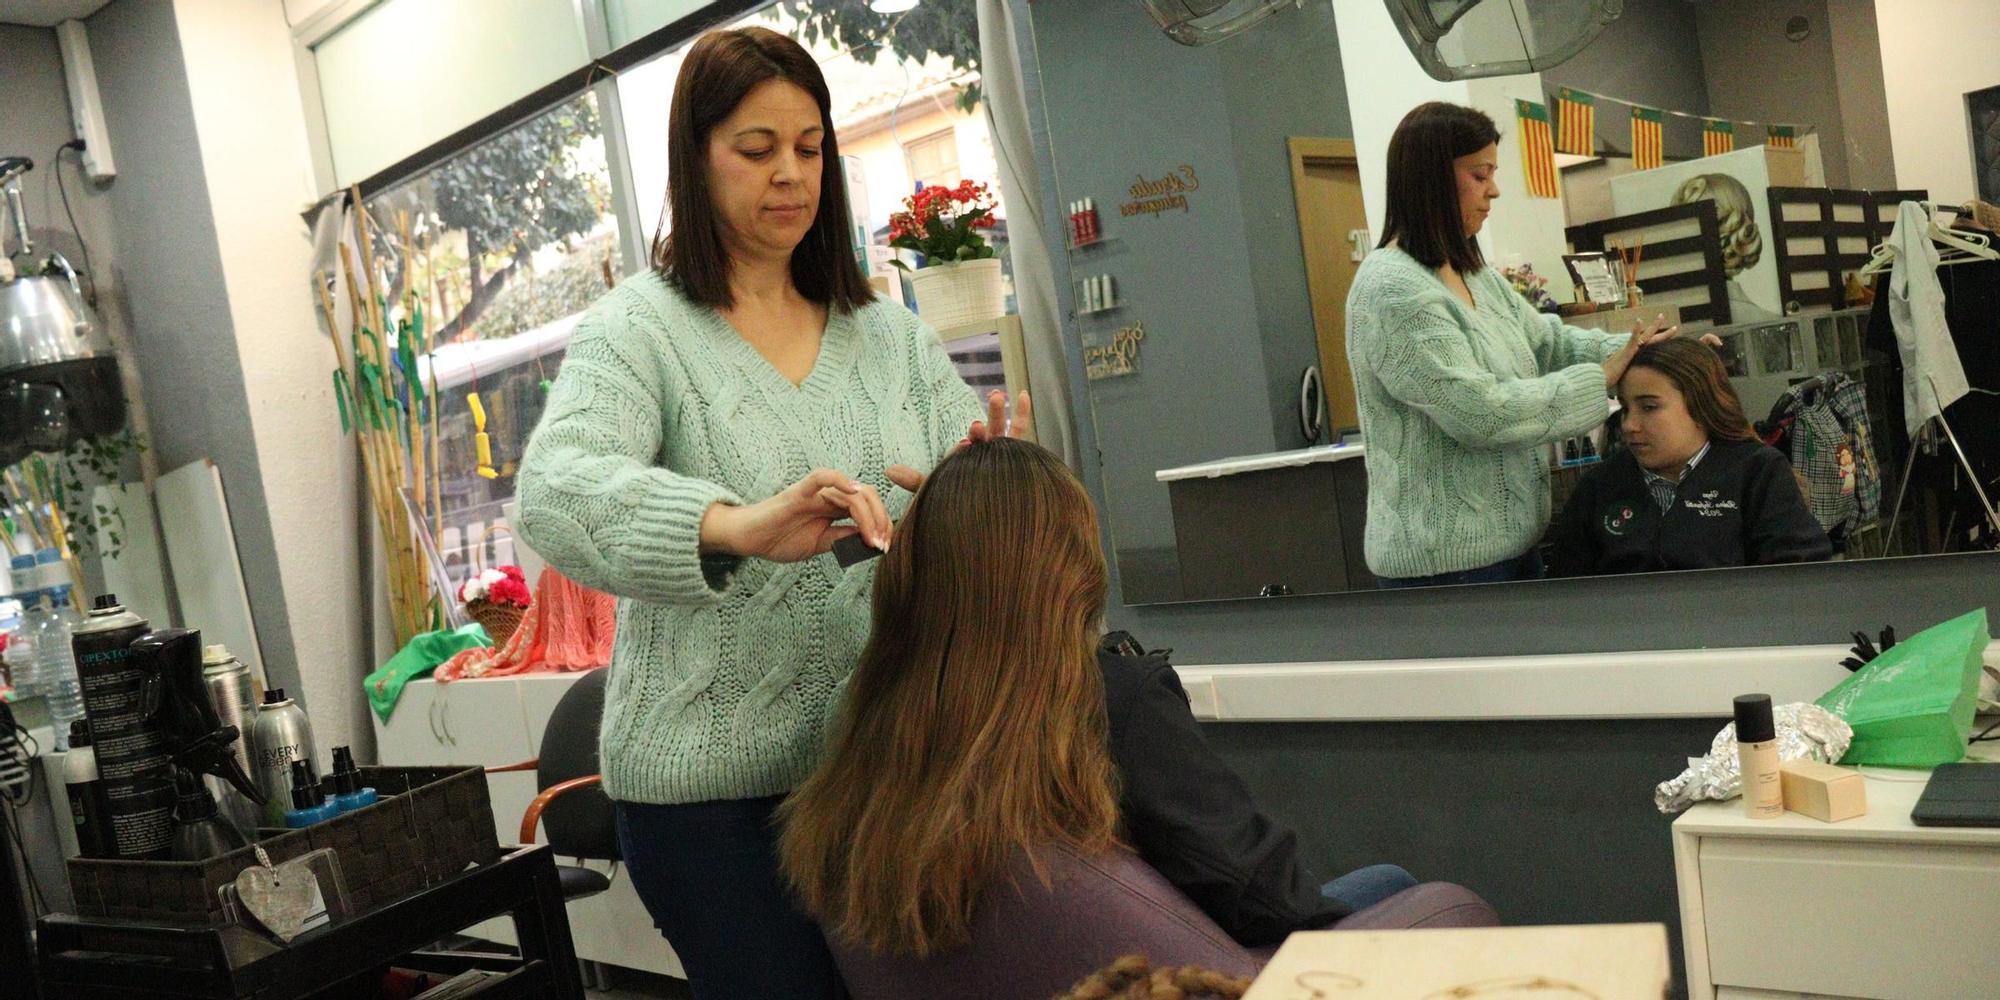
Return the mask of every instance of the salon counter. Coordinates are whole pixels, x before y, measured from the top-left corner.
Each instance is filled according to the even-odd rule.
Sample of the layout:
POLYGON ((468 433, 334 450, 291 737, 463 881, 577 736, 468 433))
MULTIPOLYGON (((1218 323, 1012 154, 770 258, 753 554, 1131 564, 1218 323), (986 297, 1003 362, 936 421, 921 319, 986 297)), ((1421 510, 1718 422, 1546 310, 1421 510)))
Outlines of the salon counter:
POLYGON ((1225 459, 1156 471, 1154 479, 1168 485, 1182 600, 1204 600, 1372 589, 1375 580, 1366 567, 1362 547, 1366 515, 1367 478, 1362 444, 1324 446, 1225 459))

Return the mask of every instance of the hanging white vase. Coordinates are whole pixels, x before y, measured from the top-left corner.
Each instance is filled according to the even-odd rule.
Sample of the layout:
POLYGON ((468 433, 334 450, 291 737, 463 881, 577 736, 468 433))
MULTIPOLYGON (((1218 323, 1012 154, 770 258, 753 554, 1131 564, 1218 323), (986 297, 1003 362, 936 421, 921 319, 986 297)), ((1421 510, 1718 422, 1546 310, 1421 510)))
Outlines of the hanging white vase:
POLYGON ((974 324, 997 318, 1004 313, 1001 261, 997 257, 927 266, 917 269, 911 279, 920 317, 934 329, 940 330, 974 324))

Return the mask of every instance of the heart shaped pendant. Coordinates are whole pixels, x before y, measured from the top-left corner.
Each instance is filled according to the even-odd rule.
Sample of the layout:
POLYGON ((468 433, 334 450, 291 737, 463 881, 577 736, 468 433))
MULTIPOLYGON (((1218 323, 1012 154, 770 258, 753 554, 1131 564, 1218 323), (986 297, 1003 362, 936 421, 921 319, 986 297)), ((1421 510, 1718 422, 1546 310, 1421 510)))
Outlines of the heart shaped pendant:
POLYGON ((261 864, 244 869, 234 882, 239 901, 255 920, 281 941, 288 943, 303 930, 307 921, 321 905, 317 879, 308 864, 300 860, 272 866, 260 846, 257 852, 261 864))

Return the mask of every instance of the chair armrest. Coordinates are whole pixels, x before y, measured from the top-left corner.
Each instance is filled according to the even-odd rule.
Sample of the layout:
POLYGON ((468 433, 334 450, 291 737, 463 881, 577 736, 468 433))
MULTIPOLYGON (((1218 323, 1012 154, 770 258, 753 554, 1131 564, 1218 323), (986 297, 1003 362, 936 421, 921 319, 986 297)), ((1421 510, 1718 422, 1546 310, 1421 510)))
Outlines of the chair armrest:
POLYGON ((492 774, 527 771, 536 770, 539 766, 539 759, 537 758, 513 764, 483 768, 485 774, 492 774))
POLYGON ((581 777, 558 783, 545 789, 533 799, 523 814, 519 843, 526 845, 535 843, 535 833, 543 813, 550 803, 560 795, 579 788, 601 784, 602 774, 581 777))

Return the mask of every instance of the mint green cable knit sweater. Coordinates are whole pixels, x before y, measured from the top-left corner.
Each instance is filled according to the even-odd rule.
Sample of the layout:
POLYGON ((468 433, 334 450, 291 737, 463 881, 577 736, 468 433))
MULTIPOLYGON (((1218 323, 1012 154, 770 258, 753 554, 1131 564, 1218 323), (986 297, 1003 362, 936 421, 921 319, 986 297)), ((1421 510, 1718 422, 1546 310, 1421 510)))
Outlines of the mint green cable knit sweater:
POLYGON ((1381 577, 1420 577, 1473 569, 1523 555, 1539 540, 1549 522, 1551 498, 1545 445, 1591 430, 1609 415, 1602 363, 1627 337, 1565 326, 1558 318, 1536 313, 1493 266, 1465 278, 1477 307, 1469 310, 1434 272, 1395 247, 1370 252, 1358 270, 1346 304, 1347 350, 1357 394, 1369 484, 1364 550, 1371 571, 1381 577))
POLYGON ((518 474, 519 534, 528 545, 573 580, 618 596, 618 625, 599 740, 605 791, 616 799, 665 804, 773 795, 792 789, 817 762, 822 729, 868 635, 873 562, 842 571, 829 554, 794 564, 698 555, 699 524, 710 503, 746 503, 770 497, 819 467, 836 469, 879 489, 897 518, 910 498, 885 480, 884 467, 898 462, 929 470, 962 436, 981 408, 931 331, 902 306, 882 299, 850 314, 830 314, 815 367, 799 386, 785 379, 715 311, 691 303, 655 273, 630 277, 592 307, 579 324, 518 474))

